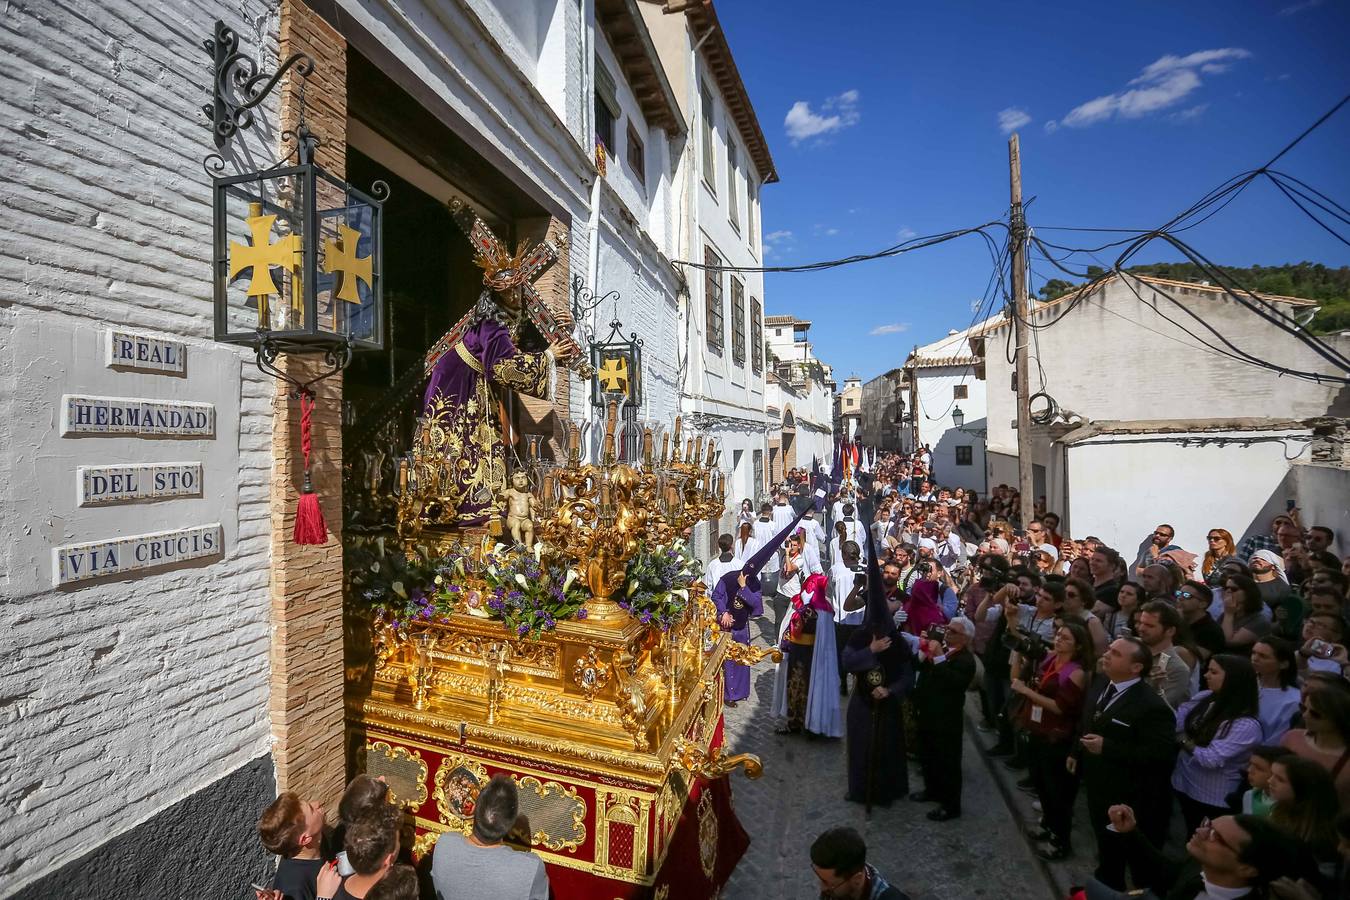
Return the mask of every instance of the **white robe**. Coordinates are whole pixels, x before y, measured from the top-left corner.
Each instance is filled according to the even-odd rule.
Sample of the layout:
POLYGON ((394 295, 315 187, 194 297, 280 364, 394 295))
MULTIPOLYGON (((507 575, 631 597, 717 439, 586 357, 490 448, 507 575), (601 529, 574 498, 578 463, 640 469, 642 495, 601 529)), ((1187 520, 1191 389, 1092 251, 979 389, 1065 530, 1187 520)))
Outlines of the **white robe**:
MULTIPOLYGON (((753 525, 753 537, 757 544, 757 549, 762 548, 776 537, 784 526, 776 526, 772 520, 766 521, 757 518, 753 525)), ((775 547, 774 551, 762 569, 762 573, 772 575, 777 574, 780 568, 779 554, 779 548, 775 547)))
MULTIPOLYGON (((844 724, 839 702, 838 660, 836 656, 833 615, 823 611, 817 611, 817 627, 810 674, 804 728, 812 732, 829 737, 843 737, 844 724)), ((776 717, 787 718, 787 679, 788 657, 785 653, 783 661, 776 666, 772 712, 776 717)), ((783 617, 778 637, 780 646, 792 617, 789 613, 783 617)))
POLYGON ((790 504, 775 505, 772 508, 771 519, 777 532, 785 528, 796 518, 797 514, 790 504))
POLYGON ((720 580, 727 572, 739 570, 744 565, 744 561, 740 557, 734 556, 729 562, 722 562, 720 557, 714 557, 707 565, 703 580, 708 589, 709 597, 720 580))

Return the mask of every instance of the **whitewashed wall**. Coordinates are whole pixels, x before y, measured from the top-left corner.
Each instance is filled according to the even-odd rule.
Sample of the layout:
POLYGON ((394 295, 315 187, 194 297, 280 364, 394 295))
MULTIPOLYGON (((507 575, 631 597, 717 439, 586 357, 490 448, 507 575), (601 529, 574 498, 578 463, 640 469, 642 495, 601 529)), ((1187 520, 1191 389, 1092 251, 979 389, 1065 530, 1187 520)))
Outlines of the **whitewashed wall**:
MULTIPOLYGON (((1243 416, 1300 418, 1327 414, 1337 393, 1337 386, 1296 380, 1215 354, 1161 315, 1165 315, 1214 340, 1204 328, 1168 301, 1135 284, 1145 302, 1141 302, 1125 285, 1112 280, 1053 326, 1039 331, 1033 348, 1032 381, 1036 386, 1044 376, 1045 389, 1061 406, 1092 420, 1192 419, 1243 416)), ((1196 289, 1168 288, 1168 292, 1236 345, 1274 363, 1311 371, 1332 371, 1330 364, 1292 337, 1278 330, 1224 295, 1196 289)), ((1004 354, 1010 324, 1002 324, 988 335, 986 354, 990 450, 1016 454, 1016 403, 1010 380, 1013 369, 1004 354)), ((1064 313, 1063 304, 1032 313, 1038 324, 1064 313)), ((1350 352, 1350 339, 1329 337, 1343 352, 1350 352)))
POLYGON ((959 407, 964 415, 964 428, 983 430, 986 426, 986 382, 975 377, 973 366, 920 367, 917 378, 919 440, 932 449, 935 480, 944 486, 970 488, 982 491, 986 488, 984 440, 972 431, 958 430, 953 420, 953 411, 959 407), (956 446, 972 447, 972 465, 956 465, 956 446), (959 385, 966 386, 968 398, 954 400, 954 388, 959 385))
MULTIPOLYGON (((238 353, 210 342, 210 183, 199 162, 211 145, 201 112, 210 64, 200 45, 218 16, 234 27, 265 68, 275 67, 275 4, 144 1, 76 5, 32 4, 8 8, 0 44, 5 60, 0 111, 9 126, 0 133, 5 179, 0 215, 0 422, 0 587, 5 613, 0 639, 0 896, 8 894, 268 752, 268 602, 271 385, 238 353), (53 589, 52 547, 211 522, 224 526, 224 559, 53 589), (59 436, 59 398, 80 393, 205 401, 217 407, 214 440, 59 436), (201 460, 207 487, 202 497, 82 509, 76 507, 76 466, 87 464, 201 460), (104 367, 103 332, 107 326, 180 339, 188 345, 186 378, 117 371, 104 367)), ((248 141, 251 153, 270 159, 274 135, 248 141)), ((274 121, 270 104, 259 118, 274 121)))
MULTIPOLYGON (((1229 434, 1223 436, 1266 438, 1285 435, 1286 441, 1202 446, 1179 444, 1188 435, 1168 435, 1158 442, 1116 442, 1152 436, 1102 436, 1067 448, 1068 504, 1065 527, 1075 537, 1097 536, 1129 558, 1155 526, 1167 522, 1175 527, 1178 545, 1203 556, 1208 528, 1225 528, 1239 538, 1254 531, 1266 534, 1272 514, 1285 508, 1286 497, 1301 503, 1319 503, 1313 495, 1302 499, 1290 469, 1295 465, 1285 459, 1306 448, 1307 432, 1229 434)), ((1343 510, 1350 499, 1346 477, 1339 479, 1340 505, 1343 510)), ((1207 433, 1189 436, 1194 440, 1221 436, 1207 433)))

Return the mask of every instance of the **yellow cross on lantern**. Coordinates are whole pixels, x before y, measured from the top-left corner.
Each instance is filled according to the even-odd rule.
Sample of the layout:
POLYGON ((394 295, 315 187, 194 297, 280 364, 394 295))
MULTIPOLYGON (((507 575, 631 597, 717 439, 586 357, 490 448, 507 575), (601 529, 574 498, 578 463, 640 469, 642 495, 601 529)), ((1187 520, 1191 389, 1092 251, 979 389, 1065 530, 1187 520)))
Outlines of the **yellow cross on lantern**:
POLYGON ((611 392, 628 392, 629 373, 627 359, 623 357, 608 357, 596 375, 604 391, 611 392))
POLYGON ((249 216, 244 220, 250 231, 251 243, 247 245, 232 240, 229 245, 230 261, 229 277, 232 282, 244 269, 252 269, 252 274, 246 292, 246 296, 262 298, 280 293, 272 278, 271 267, 278 267, 290 271, 299 268, 297 258, 303 251, 300 237, 295 234, 289 234, 272 243, 270 237, 277 215, 261 215, 261 203, 249 203, 249 216))
POLYGON ((365 281, 368 287, 372 285, 372 259, 370 255, 359 257, 356 250, 362 233, 345 225, 337 225, 338 239, 330 239, 325 242, 324 272, 329 273, 339 273, 337 297, 341 300, 359 304, 358 279, 365 281))

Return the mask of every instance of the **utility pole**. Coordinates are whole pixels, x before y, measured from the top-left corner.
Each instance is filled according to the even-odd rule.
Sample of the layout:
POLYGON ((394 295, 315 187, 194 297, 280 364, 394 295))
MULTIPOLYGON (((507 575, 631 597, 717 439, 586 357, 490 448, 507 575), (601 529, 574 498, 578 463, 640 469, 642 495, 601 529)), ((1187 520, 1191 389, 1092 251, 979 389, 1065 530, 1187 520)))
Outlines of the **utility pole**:
POLYGON ((910 357, 909 380, 910 408, 912 430, 911 453, 917 453, 919 449, 919 417, 917 381, 918 346, 916 343, 910 357))
POLYGON ((1010 169, 1012 268, 1011 280, 1015 315, 1013 324, 1016 344, 1015 368, 1017 411, 1018 482, 1021 499, 1021 524, 1024 529, 1031 518, 1035 505, 1032 453, 1032 443, 1029 397, 1029 335, 1025 253, 1027 236, 1022 200, 1021 168, 1019 137, 1014 132, 1009 139, 1009 159, 1010 169))

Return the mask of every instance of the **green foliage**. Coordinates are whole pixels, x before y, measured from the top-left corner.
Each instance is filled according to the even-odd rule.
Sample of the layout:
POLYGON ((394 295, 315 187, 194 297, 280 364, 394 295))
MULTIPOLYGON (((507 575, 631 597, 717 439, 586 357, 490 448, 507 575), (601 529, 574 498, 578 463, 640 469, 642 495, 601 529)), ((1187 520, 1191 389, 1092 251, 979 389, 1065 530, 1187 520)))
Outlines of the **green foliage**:
MULTIPOLYGON (((1310 332, 1320 334, 1350 329, 1350 267, 1334 268, 1306 261, 1295 264, 1243 267, 1221 266, 1220 270, 1237 284, 1260 293, 1303 298, 1319 302, 1320 308, 1307 327, 1310 332)), ((1178 281, 1198 282, 1212 279, 1201 268, 1190 262, 1161 262, 1128 267, 1125 271, 1141 275, 1151 275, 1178 281)), ((1037 294, 1045 303, 1064 295, 1078 286, 1057 278, 1047 280, 1037 294)), ((1103 272, 1099 266, 1088 266, 1087 273, 1090 280, 1103 272)))
POLYGON ((350 541, 345 549, 351 589, 348 596, 376 611, 383 611, 387 620, 396 628, 423 622, 445 621, 455 610, 459 599, 438 589, 444 582, 465 576, 465 556, 457 551, 436 558, 420 552, 410 558, 394 545, 387 546, 384 538, 368 542, 350 541))

